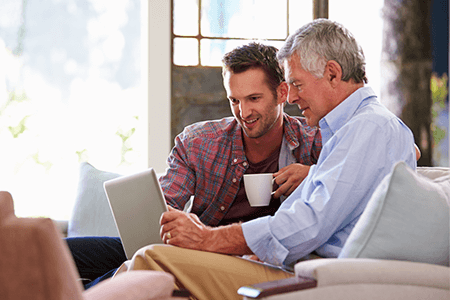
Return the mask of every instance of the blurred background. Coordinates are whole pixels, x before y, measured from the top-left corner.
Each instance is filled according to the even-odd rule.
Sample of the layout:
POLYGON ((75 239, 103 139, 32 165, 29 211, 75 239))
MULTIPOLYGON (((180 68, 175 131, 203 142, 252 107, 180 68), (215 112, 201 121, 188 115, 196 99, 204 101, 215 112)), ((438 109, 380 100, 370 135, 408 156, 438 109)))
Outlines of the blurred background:
MULTIPOLYGON (((126 175, 152 166, 162 173, 174 138, 185 126, 194 122, 231 116, 221 76, 221 59, 223 54, 235 47, 253 40, 279 47, 290 33, 316 17, 326 17, 341 23, 351 31, 364 49, 369 84, 379 96, 382 102, 411 128, 422 153, 419 166, 449 166, 448 71, 448 1, 436 0, 423 1, 381 0, 364 1, 352 0, 329 1, 307 0, 179 0, 167 1, 139 0, 0 0, 0 190, 10 191, 14 196, 17 216, 46 216, 62 220, 68 220, 75 196, 80 162, 87 161, 99 169, 126 175)), ((295 115, 300 115, 296 106, 286 106, 286 112, 295 115)))

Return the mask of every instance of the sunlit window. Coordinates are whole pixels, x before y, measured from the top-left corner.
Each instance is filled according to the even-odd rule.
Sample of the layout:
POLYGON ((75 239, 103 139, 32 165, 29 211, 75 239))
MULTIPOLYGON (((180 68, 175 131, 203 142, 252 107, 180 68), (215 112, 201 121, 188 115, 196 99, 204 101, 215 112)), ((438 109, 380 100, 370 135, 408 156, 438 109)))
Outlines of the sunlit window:
POLYGON ((80 162, 87 161, 99 169, 120 173, 128 173, 145 167, 146 162, 142 155, 146 141, 142 136, 143 112, 147 100, 141 96, 140 49, 141 42, 140 25, 140 0, 100 1, 96 0, 72 1, 54 0, 36 1, 0 0, 0 165, 0 190, 11 191, 15 200, 16 214, 20 216, 47 216, 57 219, 68 219, 75 197, 80 162))
POLYGON ((174 65, 183 65, 220 66, 223 55, 237 46, 245 44, 252 40, 256 40, 269 45, 280 47, 292 29, 296 29, 304 22, 312 20, 312 1, 296 0, 284 0, 275 2, 271 0, 201 0, 173 0, 174 65), (296 19, 288 17, 295 12, 296 19))
MULTIPOLYGON (((288 35, 313 19, 313 0, 283 0, 277 1, 263 0, 173 0, 173 26, 174 44, 173 61, 175 65, 184 66, 220 66, 223 55, 237 46, 247 43, 251 40, 258 40, 263 43, 275 46, 279 49, 288 35)), ((384 1, 380 0, 362 2, 358 0, 341 0, 339 1, 329 1, 329 18, 341 23, 351 31, 363 48, 367 59, 366 72, 367 70, 370 85, 379 96, 380 76, 380 68, 382 33, 382 9, 384 1), (370 24, 370 26, 361 26, 361 24, 370 24)))

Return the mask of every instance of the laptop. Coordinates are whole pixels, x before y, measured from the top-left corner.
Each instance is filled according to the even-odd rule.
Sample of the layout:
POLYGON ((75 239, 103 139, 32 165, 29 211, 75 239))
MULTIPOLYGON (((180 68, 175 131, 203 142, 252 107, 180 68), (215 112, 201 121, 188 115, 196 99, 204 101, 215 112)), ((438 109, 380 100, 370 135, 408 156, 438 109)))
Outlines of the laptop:
POLYGON ((161 244, 159 221, 162 213, 167 211, 167 205, 160 185, 156 174, 153 168, 143 171, 109 180, 104 182, 104 188, 122 243, 127 258, 131 259, 136 251, 145 246, 152 244, 161 244))

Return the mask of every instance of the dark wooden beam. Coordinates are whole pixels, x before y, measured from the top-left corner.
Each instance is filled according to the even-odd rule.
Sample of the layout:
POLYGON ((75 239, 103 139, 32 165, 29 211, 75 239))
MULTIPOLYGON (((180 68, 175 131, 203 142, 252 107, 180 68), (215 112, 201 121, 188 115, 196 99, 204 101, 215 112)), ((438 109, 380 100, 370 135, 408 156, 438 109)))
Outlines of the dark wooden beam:
POLYGON ((328 0, 313 0, 313 17, 314 19, 321 18, 328 18, 328 0))

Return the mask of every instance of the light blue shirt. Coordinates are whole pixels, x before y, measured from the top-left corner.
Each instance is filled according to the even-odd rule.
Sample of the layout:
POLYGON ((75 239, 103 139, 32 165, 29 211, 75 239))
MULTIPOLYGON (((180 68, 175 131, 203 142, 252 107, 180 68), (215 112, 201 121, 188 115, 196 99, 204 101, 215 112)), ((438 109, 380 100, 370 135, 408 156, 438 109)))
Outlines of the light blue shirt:
POLYGON ((370 87, 363 87, 356 91, 319 121, 322 135, 323 147, 317 163, 310 168, 309 174, 301 184, 282 204, 274 216, 267 216, 243 223, 242 228, 247 245, 260 259, 268 263, 290 269, 299 259, 314 251, 322 257, 337 257, 374 191, 382 179, 390 173, 395 163, 404 160, 411 168, 416 169, 416 160, 413 134, 407 126, 380 103, 370 87))

